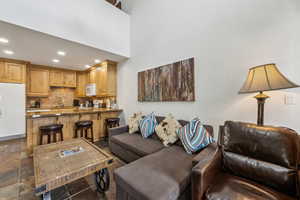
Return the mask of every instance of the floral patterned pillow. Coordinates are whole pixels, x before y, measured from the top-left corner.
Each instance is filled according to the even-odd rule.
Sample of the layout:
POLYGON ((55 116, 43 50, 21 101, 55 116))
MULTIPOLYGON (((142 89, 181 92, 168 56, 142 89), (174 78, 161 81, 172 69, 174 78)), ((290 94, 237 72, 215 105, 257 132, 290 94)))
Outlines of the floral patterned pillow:
POLYGON ((176 133, 177 130, 182 127, 178 121, 170 114, 155 128, 155 130, 157 135, 163 142, 164 146, 169 146, 169 144, 173 144, 178 140, 178 136, 176 133))
POLYGON ((139 131, 139 122, 142 118, 142 113, 140 112, 138 113, 134 113, 133 116, 130 117, 128 121, 129 129, 129 133, 131 134, 136 132, 139 131))

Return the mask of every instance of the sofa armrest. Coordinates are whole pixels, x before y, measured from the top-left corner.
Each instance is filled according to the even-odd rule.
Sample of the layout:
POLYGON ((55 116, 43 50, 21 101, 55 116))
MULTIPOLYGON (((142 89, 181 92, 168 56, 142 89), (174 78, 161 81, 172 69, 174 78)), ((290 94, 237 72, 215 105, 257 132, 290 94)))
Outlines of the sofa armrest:
POLYGON ((192 182, 192 199, 195 200, 202 200, 204 194, 215 179, 216 175, 221 172, 221 151, 218 147, 213 153, 209 155, 205 158, 198 162, 198 163, 192 170, 192 178, 191 176, 192 182))
POLYGON ((216 143, 211 143, 213 144, 210 144, 205 148, 198 153, 198 154, 194 156, 192 162, 193 166, 197 165, 197 164, 203 160, 205 160, 208 156, 213 155, 213 154, 217 149, 218 148, 216 143))
POLYGON ((125 133, 127 133, 129 130, 129 126, 127 125, 123 126, 121 126, 114 128, 109 128, 108 131, 108 137, 110 138, 111 136, 118 135, 125 133))
POLYGON ((214 137, 214 130, 212 126, 210 125, 204 125, 205 129, 209 132, 212 137, 214 137))

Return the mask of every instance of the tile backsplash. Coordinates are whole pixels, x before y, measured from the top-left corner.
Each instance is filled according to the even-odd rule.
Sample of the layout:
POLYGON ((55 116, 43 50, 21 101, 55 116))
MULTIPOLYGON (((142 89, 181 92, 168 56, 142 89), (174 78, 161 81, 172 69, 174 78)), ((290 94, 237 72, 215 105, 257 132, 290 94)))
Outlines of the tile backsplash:
POLYGON ((36 97, 27 97, 27 107, 30 107, 31 103, 31 101, 35 101, 40 100, 42 109, 43 108, 50 108, 58 106, 63 106, 67 107, 69 106, 73 106, 73 99, 76 98, 75 94, 76 90, 73 88, 58 88, 52 87, 49 92, 49 96, 44 98, 36 97))

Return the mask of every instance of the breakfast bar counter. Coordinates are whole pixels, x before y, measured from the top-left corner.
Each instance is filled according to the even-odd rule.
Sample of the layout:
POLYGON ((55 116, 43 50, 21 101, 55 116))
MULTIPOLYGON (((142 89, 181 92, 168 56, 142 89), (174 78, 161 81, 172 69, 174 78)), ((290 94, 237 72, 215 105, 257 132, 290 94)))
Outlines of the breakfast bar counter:
MULTIPOLYGON (((107 131, 105 121, 107 118, 111 118, 118 117, 122 111, 121 109, 97 108, 86 108, 82 109, 76 108, 69 108, 65 109, 49 109, 33 110, 27 111, 26 118, 27 128, 27 137, 26 135, 27 143, 27 149, 28 153, 32 153, 35 146, 39 145, 40 137, 40 132, 39 127, 52 124, 63 124, 63 136, 64 140, 68 140, 74 138, 75 126, 75 122, 83 120, 89 120, 93 121, 94 141, 97 141, 107 136, 107 131)), ((45 136, 44 141, 45 144, 47 139, 45 136)))

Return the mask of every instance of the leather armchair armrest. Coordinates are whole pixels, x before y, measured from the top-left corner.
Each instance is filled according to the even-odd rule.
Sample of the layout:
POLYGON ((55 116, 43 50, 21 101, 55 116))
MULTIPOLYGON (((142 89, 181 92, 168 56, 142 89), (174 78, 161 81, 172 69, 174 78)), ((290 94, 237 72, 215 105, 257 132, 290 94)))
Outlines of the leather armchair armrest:
POLYGON ((114 128, 109 128, 108 131, 108 137, 110 138, 111 136, 118 135, 125 133, 127 133, 129 130, 129 126, 127 125, 123 126, 122 126, 114 128))
POLYGON ((300 170, 298 170, 298 194, 300 200, 300 170))
POLYGON ((197 165, 198 163, 199 162, 200 162, 205 159, 209 156, 213 154, 216 150, 217 149, 217 145, 216 143, 212 143, 202 150, 196 155, 194 157, 192 161, 193 166, 197 165))
POLYGON ((195 200, 202 200, 205 193, 209 187, 213 182, 214 181, 217 174, 221 172, 221 151, 218 147, 214 152, 206 157, 200 161, 198 163, 192 170, 192 178, 191 176, 192 182, 192 199, 195 200))

